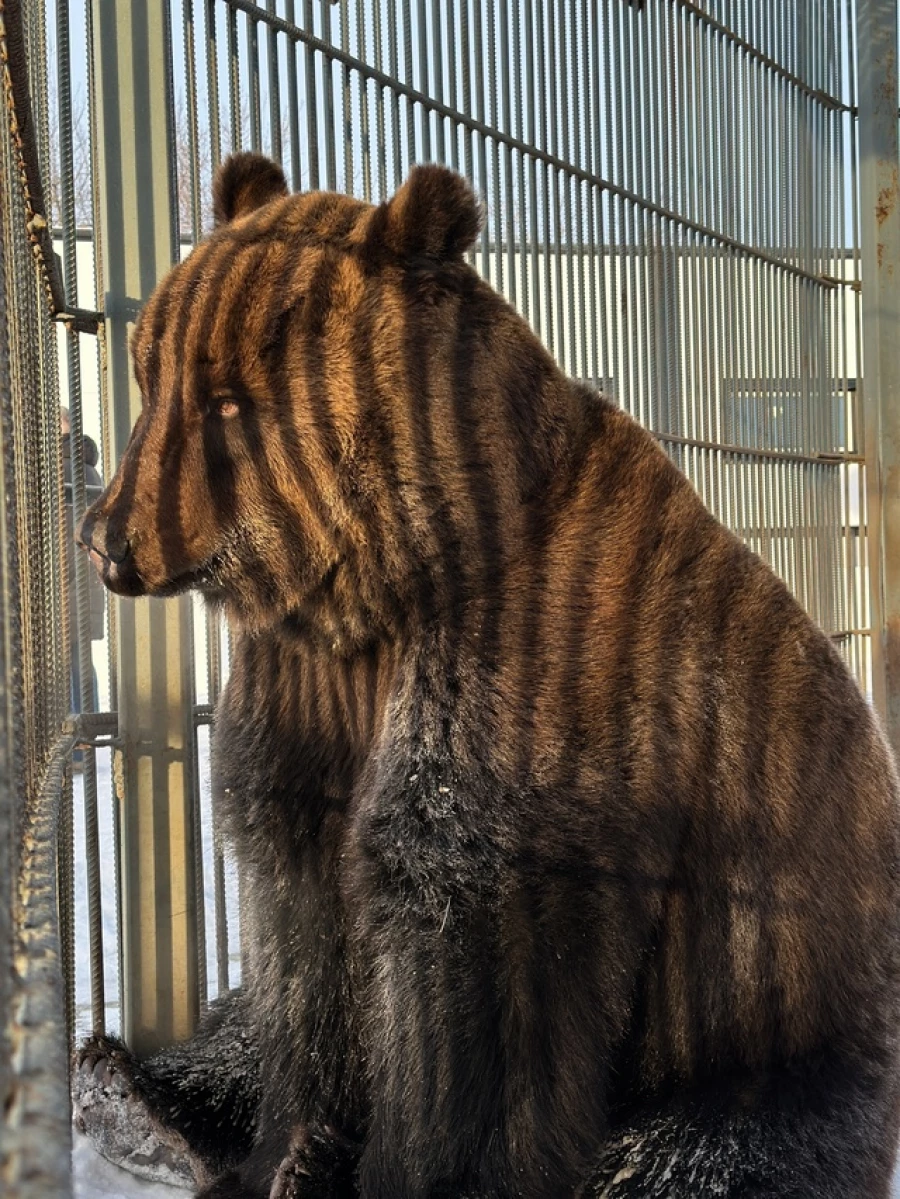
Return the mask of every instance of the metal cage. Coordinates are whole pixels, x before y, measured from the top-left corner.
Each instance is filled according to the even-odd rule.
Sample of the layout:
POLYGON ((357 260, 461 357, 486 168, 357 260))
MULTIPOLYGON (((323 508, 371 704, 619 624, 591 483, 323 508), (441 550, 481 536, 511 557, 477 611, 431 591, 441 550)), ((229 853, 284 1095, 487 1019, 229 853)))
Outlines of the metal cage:
POLYGON ((389 195, 415 161, 440 160, 471 177, 489 212, 472 261, 524 314, 567 371, 609 393, 653 431, 714 512, 769 561, 838 646, 900 745, 895 444, 900 411, 896 268, 899 264, 897 0, 555 0, 148 0, 139 6, 91 0, 0 0, 0 49, 6 99, 0 185, 3 226, 0 299, 0 596, 4 632, 0 646, 0 1013, 0 1095, 8 1098, 0 1134, 0 1180, 20 1199, 66 1194, 65 1036, 111 1027, 141 1050, 187 1034, 208 999, 240 978, 239 885, 216 838, 208 788, 209 726, 228 665, 228 635, 191 599, 111 604, 100 637, 92 626, 88 576, 67 535, 90 497, 82 455, 72 451, 64 490, 58 404, 68 404, 72 446, 91 435, 109 476, 140 404, 126 349, 135 314, 161 275, 209 230, 211 174, 228 151, 253 147, 280 159, 295 189, 341 189, 375 202, 389 195))

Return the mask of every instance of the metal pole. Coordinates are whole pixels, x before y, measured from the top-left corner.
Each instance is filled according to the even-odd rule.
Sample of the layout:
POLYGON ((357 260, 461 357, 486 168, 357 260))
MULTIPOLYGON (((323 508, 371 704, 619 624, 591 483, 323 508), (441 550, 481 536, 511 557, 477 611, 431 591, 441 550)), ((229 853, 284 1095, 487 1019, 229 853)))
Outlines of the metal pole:
MULTIPOLYGON (((0 671, 0 879, 4 880, 0 886, 0 1110, 9 1111, 14 1100, 14 1089, 12 1027, 14 988, 13 950, 14 946, 18 847, 20 838, 18 784, 14 730, 12 684, 18 665, 13 646, 9 644, 14 611, 15 581, 8 556, 14 530, 9 529, 6 504, 0 506, 0 671)), ((7 479, 7 460, 13 456, 9 429, 12 388, 6 295, 4 238, 0 238, 0 482, 5 496, 11 484, 7 479)), ((0 1162, 9 1157, 12 1134, 3 1122, 0 1126, 0 1162)), ((0 212, 6 221, 10 216, 4 194, 0 193, 0 212)))
MULTIPOLYGON (((177 601, 143 600, 119 604, 115 650, 118 662, 119 732, 123 745, 116 764, 119 835, 123 1035, 138 1054, 190 1034, 198 1016, 198 952, 192 715, 193 693, 190 603, 185 596, 177 601)), ((177 255, 177 217, 174 204, 173 131, 169 6, 167 0, 148 0, 139 6, 92 0, 94 72, 97 86, 100 226, 102 248, 106 354, 104 384, 115 457, 121 456, 141 401, 129 367, 128 340, 138 310, 177 255)))
POLYGON ((857 21, 859 65, 859 111, 864 387, 866 431, 868 538, 871 574, 873 698, 896 754, 900 749, 900 356, 896 353, 900 327, 900 194, 898 146, 897 0, 859 0, 857 21))

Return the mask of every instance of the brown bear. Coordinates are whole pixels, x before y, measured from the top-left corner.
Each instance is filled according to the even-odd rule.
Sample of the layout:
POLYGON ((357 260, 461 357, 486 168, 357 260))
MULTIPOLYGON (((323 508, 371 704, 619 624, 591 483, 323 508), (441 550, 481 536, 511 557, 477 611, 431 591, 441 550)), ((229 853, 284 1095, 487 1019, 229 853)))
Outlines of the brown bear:
POLYGON ((375 206, 334 194, 289 195, 280 167, 247 153, 226 161, 215 182, 216 229, 152 294, 133 337, 134 366, 145 404, 113 481, 86 515, 79 537, 109 587, 123 595, 168 595, 193 587, 225 611, 234 635, 234 665, 215 721, 214 770, 219 809, 246 888, 250 952, 243 989, 217 1006, 190 1042, 139 1062, 119 1043, 97 1038, 82 1050, 83 1069, 110 1075, 190 1150, 207 1199, 359 1196, 363 1199, 669 1199, 693 1196, 864 1199, 887 1197, 898 1127, 898 791, 894 768, 873 714, 830 643, 770 570, 714 518, 649 434, 598 393, 565 377, 522 319, 464 261, 480 227, 480 205, 463 179, 439 166, 416 167, 391 201, 375 206))

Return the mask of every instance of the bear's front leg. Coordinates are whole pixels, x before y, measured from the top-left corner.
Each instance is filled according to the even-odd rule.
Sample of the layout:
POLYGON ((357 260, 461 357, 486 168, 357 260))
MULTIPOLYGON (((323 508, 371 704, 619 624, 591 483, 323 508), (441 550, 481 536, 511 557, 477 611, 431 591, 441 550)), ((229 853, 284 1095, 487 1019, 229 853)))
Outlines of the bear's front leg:
POLYGON ((173 1182, 203 1182, 240 1161, 250 1150, 254 1134, 260 1090, 258 1047, 250 1006, 240 989, 214 1002, 190 1040, 166 1048, 147 1059, 138 1060, 117 1037, 92 1037, 80 1049, 73 1074, 73 1096, 76 1120, 104 1156, 145 1177, 173 1182))
POLYGON ((268 1199, 356 1199, 355 1169, 358 1162, 360 1146, 329 1125, 299 1125, 293 1132, 288 1153, 279 1166, 268 1199))
POLYGON ((250 1154, 238 1168, 222 1175, 199 1192, 196 1199, 356 1199, 358 1192, 355 1181, 355 1172, 361 1146, 330 1124, 307 1123, 295 1125, 289 1138, 283 1139, 273 1131, 260 1139, 250 1154), (275 1168, 272 1163, 281 1160, 275 1168))

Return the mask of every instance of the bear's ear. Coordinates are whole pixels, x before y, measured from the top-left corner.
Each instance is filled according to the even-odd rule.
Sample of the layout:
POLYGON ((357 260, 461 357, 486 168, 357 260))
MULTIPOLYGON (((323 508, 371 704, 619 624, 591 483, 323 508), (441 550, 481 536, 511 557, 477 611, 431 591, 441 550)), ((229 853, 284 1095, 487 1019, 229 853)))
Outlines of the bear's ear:
POLYGON ((288 194, 288 187, 282 168, 270 159, 256 153, 244 152, 229 156, 217 170, 213 184, 213 202, 214 220, 217 227, 249 213, 274 199, 288 194))
POLYGON ((404 258, 422 257, 445 261, 461 257, 473 244, 481 228, 483 215, 481 206, 469 183, 456 173, 440 165, 415 166, 406 181, 390 201, 383 205, 376 224, 378 233, 395 253, 404 258))

